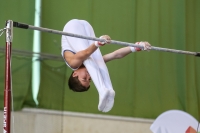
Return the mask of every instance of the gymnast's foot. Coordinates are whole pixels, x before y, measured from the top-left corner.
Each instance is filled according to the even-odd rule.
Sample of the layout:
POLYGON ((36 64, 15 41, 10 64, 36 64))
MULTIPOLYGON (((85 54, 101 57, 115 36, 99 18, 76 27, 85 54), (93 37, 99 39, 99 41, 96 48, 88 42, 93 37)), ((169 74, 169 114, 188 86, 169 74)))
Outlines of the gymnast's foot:
POLYGON ((109 90, 109 95, 107 99, 107 105, 106 103, 107 107, 106 105, 104 109, 102 112, 107 112, 111 110, 114 104, 115 91, 113 90, 109 90))
POLYGON ((106 106, 109 94, 109 91, 106 89, 105 91, 100 93, 99 96, 99 103, 98 107, 99 111, 103 111, 106 106))
POLYGON ((114 104, 114 100, 115 94, 114 90, 107 90, 103 93, 100 93, 102 94, 98 97, 100 97, 99 102, 99 103, 98 107, 99 111, 106 112, 110 111, 112 108, 114 104))

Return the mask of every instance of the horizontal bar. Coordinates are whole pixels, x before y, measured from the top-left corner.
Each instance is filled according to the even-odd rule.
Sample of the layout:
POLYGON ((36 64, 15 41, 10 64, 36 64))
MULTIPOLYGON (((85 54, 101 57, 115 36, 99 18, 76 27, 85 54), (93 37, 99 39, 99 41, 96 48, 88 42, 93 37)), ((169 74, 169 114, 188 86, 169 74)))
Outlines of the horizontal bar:
MULTIPOLYGON (((98 38, 93 37, 85 36, 80 35, 66 32, 50 29, 47 28, 37 27, 30 25, 25 24, 17 22, 13 22, 13 26, 16 27, 26 29, 38 30, 39 31, 51 33, 56 34, 69 36, 79 38, 91 40, 104 42, 107 40, 98 38)), ((179 50, 165 48, 157 47, 152 46, 151 49, 152 50, 154 50, 166 52, 170 52, 179 54, 183 54, 192 55, 200 57, 200 52, 194 52, 179 50)), ((113 40, 111 40, 111 44, 115 44, 119 45, 126 46, 136 47, 143 48, 143 46, 136 44, 132 43, 124 42, 113 40)))

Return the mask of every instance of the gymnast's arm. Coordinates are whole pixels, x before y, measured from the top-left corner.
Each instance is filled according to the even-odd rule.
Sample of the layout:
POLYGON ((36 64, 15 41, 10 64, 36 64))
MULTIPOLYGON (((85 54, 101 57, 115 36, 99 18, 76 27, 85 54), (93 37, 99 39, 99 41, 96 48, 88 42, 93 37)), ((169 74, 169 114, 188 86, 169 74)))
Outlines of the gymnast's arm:
POLYGON ((147 42, 136 42, 136 44, 142 45, 144 47, 143 49, 135 47, 127 47, 121 48, 111 53, 107 54, 103 56, 104 61, 107 62, 115 59, 119 59, 124 57, 133 52, 142 51, 140 50, 145 50, 149 51, 151 49, 151 45, 147 42))
POLYGON ((69 51, 65 51, 64 55, 65 59, 72 68, 77 68, 81 66, 83 64, 84 60, 85 60, 98 48, 94 43, 87 48, 87 49, 80 51, 75 54, 69 51))
POLYGON ((121 48, 111 53, 104 55, 103 58, 105 62, 108 62, 115 59, 119 59, 124 57, 129 54, 133 52, 131 51, 130 47, 123 47, 125 48, 121 48))
POLYGON ((86 60, 98 47, 103 46, 108 43, 110 43, 111 38, 107 35, 104 35, 99 38, 107 40, 105 41, 107 42, 103 42, 95 41, 94 43, 84 50, 82 50, 78 52, 75 54, 73 54, 73 53, 69 51, 65 51, 64 55, 65 59, 72 68, 77 68, 81 66, 83 64, 84 60, 86 60))

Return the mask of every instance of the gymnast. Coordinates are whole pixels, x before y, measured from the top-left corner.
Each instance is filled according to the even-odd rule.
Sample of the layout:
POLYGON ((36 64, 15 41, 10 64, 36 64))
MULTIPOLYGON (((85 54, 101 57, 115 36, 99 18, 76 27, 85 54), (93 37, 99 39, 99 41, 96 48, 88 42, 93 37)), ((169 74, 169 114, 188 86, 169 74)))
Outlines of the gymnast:
MULTIPOLYGON (((151 50, 151 45, 147 42, 137 42, 137 44, 142 45, 144 48, 130 47, 124 47, 117 50, 111 53, 102 56, 99 47, 103 46, 110 43, 111 39, 108 35, 104 35, 99 38, 106 40, 103 42, 83 39, 72 37, 62 35, 61 43, 62 48, 61 53, 64 60, 68 67, 72 69, 72 73, 68 80, 68 84, 70 89, 76 92, 82 92, 87 91, 90 87, 90 83, 92 79, 96 87, 99 94, 99 103, 98 107, 99 111, 106 112, 110 111, 113 106, 114 102, 115 92, 113 89, 112 85, 107 68, 105 64, 107 62, 116 59, 120 59, 133 52, 145 50, 151 50)), ((86 36, 95 37, 94 31, 91 25, 87 21, 83 20, 73 19, 68 22, 64 27, 63 31, 80 35, 86 36)))

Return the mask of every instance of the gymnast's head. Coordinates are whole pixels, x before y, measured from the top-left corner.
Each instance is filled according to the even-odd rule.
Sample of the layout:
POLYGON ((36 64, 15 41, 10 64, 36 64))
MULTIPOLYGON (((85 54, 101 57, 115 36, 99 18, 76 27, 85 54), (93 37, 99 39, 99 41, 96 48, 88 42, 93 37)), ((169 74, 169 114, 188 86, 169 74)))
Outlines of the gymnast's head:
POLYGON ((85 67, 81 67, 77 69, 78 70, 73 71, 70 77, 69 76, 68 84, 70 89, 76 92, 82 92, 87 91, 90 87, 91 78, 86 68, 85 67))

